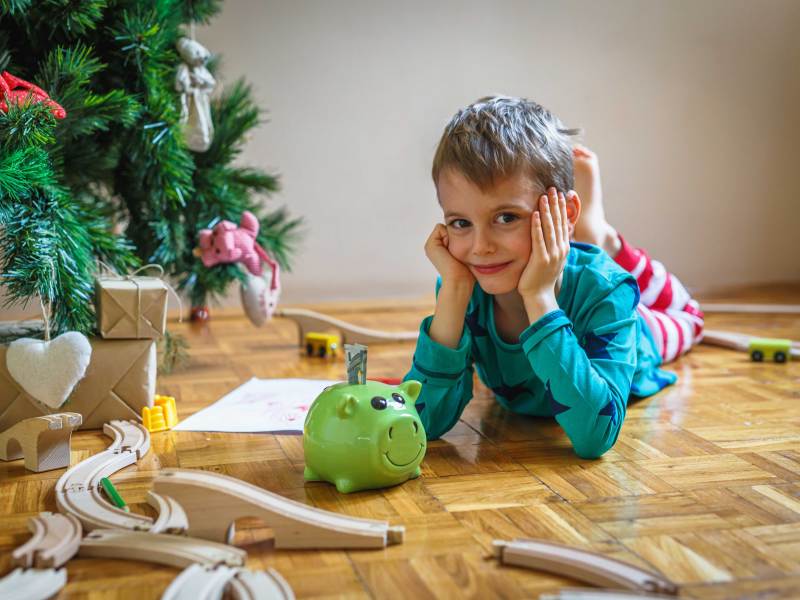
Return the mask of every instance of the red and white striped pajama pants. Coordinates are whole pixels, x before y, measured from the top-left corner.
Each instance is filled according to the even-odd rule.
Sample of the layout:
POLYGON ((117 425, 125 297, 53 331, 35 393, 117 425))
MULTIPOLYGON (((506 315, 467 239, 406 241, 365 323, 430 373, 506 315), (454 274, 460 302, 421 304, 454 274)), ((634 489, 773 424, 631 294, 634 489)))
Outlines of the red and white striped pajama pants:
POLYGON ((698 303, 692 298, 678 279, 666 270, 662 263, 651 259, 644 250, 631 247, 620 234, 622 246, 615 259, 618 264, 636 277, 640 292, 640 301, 637 308, 652 334, 664 362, 669 362, 684 354, 701 341, 703 335, 704 317, 698 303))

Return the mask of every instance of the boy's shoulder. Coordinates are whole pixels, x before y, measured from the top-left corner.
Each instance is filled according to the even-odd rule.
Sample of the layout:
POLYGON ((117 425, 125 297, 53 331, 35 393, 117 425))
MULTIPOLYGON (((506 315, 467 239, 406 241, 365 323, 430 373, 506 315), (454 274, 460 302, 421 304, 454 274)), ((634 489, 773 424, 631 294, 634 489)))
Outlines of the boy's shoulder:
POLYGON ((635 297, 634 307, 639 299, 639 289, 634 276, 619 265, 601 247, 578 242, 572 242, 567 264, 564 271, 566 281, 573 294, 579 296, 584 300, 595 300, 606 296, 616 290, 628 294, 633 293, 635 297))

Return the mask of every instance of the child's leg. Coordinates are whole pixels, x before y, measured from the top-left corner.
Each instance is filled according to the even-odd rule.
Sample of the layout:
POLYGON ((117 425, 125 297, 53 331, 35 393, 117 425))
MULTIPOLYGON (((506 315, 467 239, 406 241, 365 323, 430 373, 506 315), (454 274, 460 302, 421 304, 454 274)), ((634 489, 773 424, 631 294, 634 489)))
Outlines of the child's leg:
POLYGON ((585 147, 576 146, 573 152, 574 164, 575 188, 582 202, 582 212, 575 229, 575 239, 603 247, 619 264, 637 278, 641 294, 639 310, 653 335, 665 363, 687 352, 702 339, 703 327, 703 315, 697 302, 691 298, 685 288, 675 276, 667 272, 662 263, 650 259, 645 251, 631 247, 605 219, 600 181, 599 166, 596 155, 585 147))
POLYGON ((704 322, 702 313, 697 302, 692 299, 679 280, 665 269, 662 263, 650 259, 646 252, 632 247, 620 236, 621 248, 614 258, 617 263, 636 277, 641 293, 640 303, 638 308, 653 335, 664 362, 668 362, 686 353, 702 339, 704 322))

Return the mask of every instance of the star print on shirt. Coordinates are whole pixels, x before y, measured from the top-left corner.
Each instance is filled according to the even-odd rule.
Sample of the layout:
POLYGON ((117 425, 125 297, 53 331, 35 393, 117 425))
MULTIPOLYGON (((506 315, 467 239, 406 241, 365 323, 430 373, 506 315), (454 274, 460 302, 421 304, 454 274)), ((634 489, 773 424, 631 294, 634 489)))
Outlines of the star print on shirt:
POLYGON ((571 407, 562 404, 556 401, 551 391, 550 384, 548 380, 545 385, 545 397, 553 413, 553 416, 556 416, 570 409, 571 407))
POLYGON ((508 386, 503 383, 501 385, 491 388, 494 393, 510 401, 514 401, 519 396, 525 393, 529 393, 529 390, 524 385, 508 386))
POLYGON ((465 316, 465 321, 471 332, 475 336, 484 336, 488 335, 488 330, 480 324, 478 314, 478 310, 477 308, 465 316))
POLYGON ((637 305, 639 304, 641 292, 637 281, 632 279, 626 278, 624 283, 629 286, 632 290, 634 295, 632 308, 636 309, 637 305))
POLYGON ((599 415, 604 416, 609 416, 613 424, 616 425, 618 417, 617 408, 613 401, 609 401, 603 408, 599 413, 599 415))
POLYGON ((591 359, 612 359, 607 347, 616 336, 618 332, 612 332, 605 334, 597 335, 589 331, 584 337, 582 345, 587 355, 591 359))

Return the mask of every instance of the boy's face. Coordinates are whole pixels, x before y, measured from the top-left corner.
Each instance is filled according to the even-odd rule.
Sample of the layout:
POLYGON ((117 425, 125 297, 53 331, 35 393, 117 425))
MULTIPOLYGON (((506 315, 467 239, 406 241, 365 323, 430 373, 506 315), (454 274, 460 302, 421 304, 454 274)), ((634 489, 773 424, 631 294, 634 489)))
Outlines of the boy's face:
POLYGON ((539 197, 544 191, 526 175, 518 174, 500 181, 492 188, 484 192, 455 169, 444 169, 439 176, 437 190, 440 204, 443 208, 448 237, 448 249, 452 256, 467 266, 485 292, 494 295, 503 294, 516 290, 521 275, 529 260, 532 246, 531 237, 531 218, 539 197))

